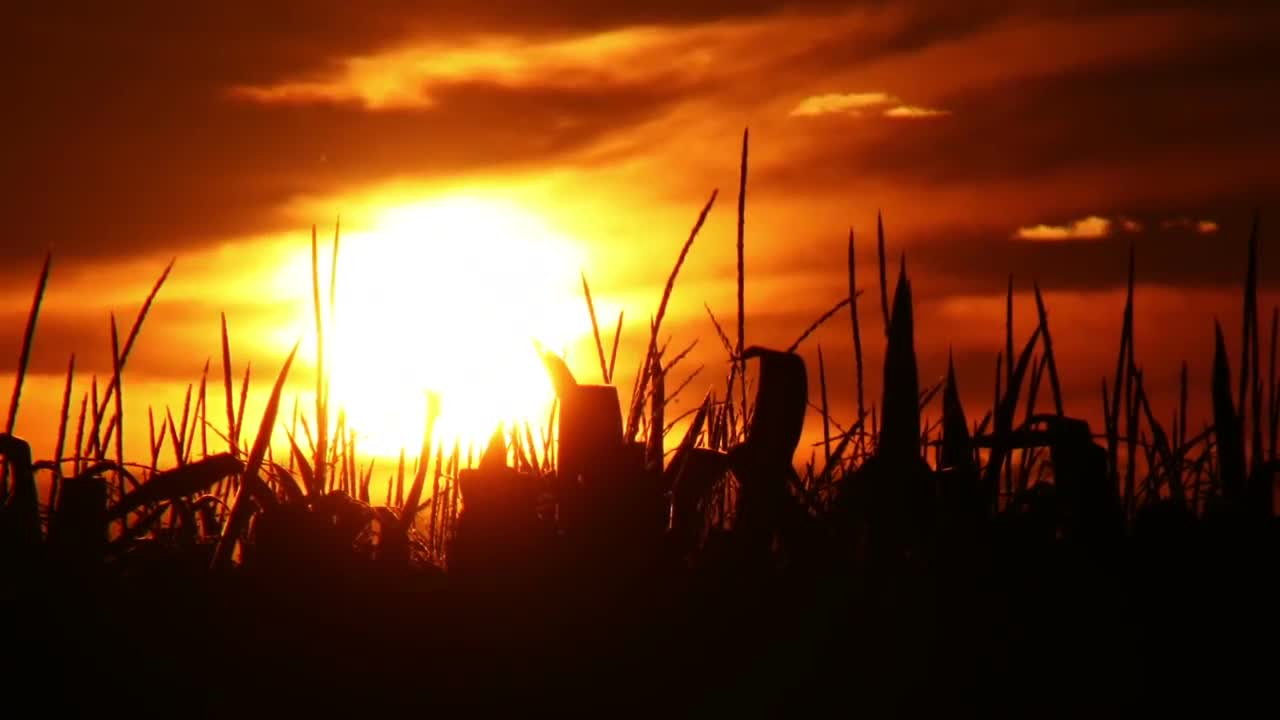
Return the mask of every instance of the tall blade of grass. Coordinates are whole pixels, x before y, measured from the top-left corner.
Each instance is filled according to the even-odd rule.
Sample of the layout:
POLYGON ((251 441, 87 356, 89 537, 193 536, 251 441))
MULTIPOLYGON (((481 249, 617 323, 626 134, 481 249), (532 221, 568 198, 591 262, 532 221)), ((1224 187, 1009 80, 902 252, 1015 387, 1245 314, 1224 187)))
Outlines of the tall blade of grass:
POLYGON ((40 309, 47 287, 51 264, 51 253, 47 253, 42 267, 24 329, 22 345, 20 351, 14 386, 10 400, 4 433, 12 434, 16 425, 17 414, 23 385, 28 366, 40 309))
POLYGON ((63 454, 68 424, 75 363, 75 354, 71 353, 66 374, 59 418, 59 425, 54 454, 54 462, 58 464, 59 473, 61 475, 63 454))
POLYGON ((279 408, 280 397, 293 361, 301 341, 299 340, 288 355, 276 380, 264 411, 263 418, 245 466, 244 476, 256 476, 263 462, 270 444, 279 408))
POLYGON ((429 519, 428 534, 432 552, 435 553, 437 546, 437 526, 439 518, 440 495, 440 483, 443 473, 443 444, 436 446, 436 453, 431 500, 431 510, 429 519))
POLYGON ((1063 400, 1055 353, 1049 327, 1046 307, 1038 283, 1033 283, 1034 292, 1039 321, 1042 331, 1045 354, 1055 412, 1060 417, 1065 415, 1063 400))
POLYGON ((166 406, 166 419, 162 423, 161 431, 162 439, 166 428, 168 429, 170 438, 174 445, 175 465, 184 465, 183 436, 180 432, 174 420, 170 409, 166 406))
MULTIPOLYGON (((287 431, 292 456, 298 467, 298 472, 302 476, 304 489, 308 495, 315 496, 321 494, 316 484, 313 470, 307 456, 298 445, 293 431, 287 431)), ((388 483, 388 493, 392 484, 388 483)))
MULTIPOLYGON (((1041 383, 1047 363, 1046 359, 1034 354, 1030 365, 1031 371, 1028 388, 1026 409, 1024 420, 1025 424, 1030 424, 1035 415, 1036 404, 1041 383)), ((1035 454, 1028 448, 1022 448, 1020 451, 1019 470, 1017 477, 1016 493, 1026 492, 1035 454)))
POLYGON ((422 447, 419 456, 418 466, 403 511, 407 516, 401 515, 407 531, 413 524, 413 517, 422 502, 421 497, 424 489, 426 476, 430 459, 435 425, 440 413, 440 404, 439 397, 432 392, 427 399, 427 410, 422 447))
POLYGON ((846 297, 837 303, 807 327, 803 333, 787 347, 787 352, 795 352, 800 345, 814 332, 819 328, 828 320, 851 302, 852 298, 846 297))
POLYGON ((650 398, 649 432, 646 445, 647 452, 646 465, 661 472, 664 456, 663 429, 665 424, 664 413, 666 401, 665 386, 666 371, 663 367, 661 357, 655 357, 651 364, 651 371, 653 375, 650 384, 653 389, 650 398))
MULTIPOLYGON (((191 405, 193 386, 189 383, 184 398, 184 402, 181 425, 174 440, 175 442, 175 452, 177 456, 176 462, 181 465, 185 460, 187 452, 186 440, 190 417, 191 405)), ((173 425, 172 418, 170 418, 170 425, 173 425)))
POLYGON ((370 458, 370 462, 362 480, 361 487, 361 500, 367 504, 371 503, 370 494, 370 486, 376 463, 376 458, 370 458))
POLYGON ((920 419, 918 371, 914 342, 914 325, 910 282, 907 277, 904 257, 896 286, 884 363, 881 429, 879 451, 887 457, 906 462, 919 457, 920 419))
POLYGON ((97 388, 96 375, 91 376, 92 415, 95 420, 89 436, 89 455, 93 456, 95 460, 101 460, 101 429, 97 420, 101 413, 97 388))
POLYGON ((517 423, 513 422, 507 432, 507 445, 511 450, 513 459, 511 464, 520 472, 532 472, 532 468, 527 455, 523 447, 523 436, 517 423))
POLYGON ((333 489, 343 493, 347 491, 345 484, 346 479, 343 473, 343 466, 341 461, 346 434, 345 421, 345 409, 339 408, 336 426, 333 435, 334 441, 330 449, 327 471, 330 477, 330 484, 333 489))
MULTIPOLYGON (((1186 497, 1179 467, 1167 435, 1152 411, 1144 386, 1140 372, 1137 381, 1137 399, 1151 430, 1155 454, 1159 460, 1159 466, 1169 487, 1171 498, 1180 505, 1185 505, 1186 497)), ((1154 475, 1149 464, 1148 475, 1154 475)), ((1159 490, 1153 486, 1152 491, 1159 490)))
POLYGON ((621 310, 619 314, 613 339, 608 368, 607 383, 613 383, 615 366, 623 322, 624 314, 621 310))
POLYGON ((1212 390, 1215 436, 1222 494, 1229 500, 1236 501, 1242 496, 1245 482, 1245 462, 1240 420, 1232 405, 1229 362, 1226 354, 1225 343, 1220 326, 1215 320, 1215 352, 1213 365, 1212 390))
POLYGON ((326 458, 328 430, 325 373, 322 310, 320 296, 319 267, 316 228, 313 224, 311 236, 311 249, 314 315, 316 330, 316 426, 314 471, 317 485, 322 491, 326 486, 325 463, 326 458))
POLYGON ((240 444, 244 418, 244 414, 251 374, 251 362, 247 362, 245 372, 242 380, 236 414, 234 427, 232 435, 232 440, 238 447, 240 444))
MULTIPOLYGON (((199 420, 198 424, 200 428, 201 440, 201 451, 202 457, 208 456, 207 425, 207 383, 211 360, 207 358, 202 374, 199 388, 197 408, 199 420)), ((194 427, 192 437, 188 444, 188 448, 194 445, 194 427)))
POLYGON ((1135 249, 1131 243, 1129 254, 1129 265, 1126 303, 1123 316, 1121 342, 1117 360, 1115 377, 1107 419, 1108 435, 1107 439, 1109 464, 1112 485, 1118 488, 1120 484, 1119 467, 1119 415, 1121 407, 1121 393, 1126 381, 1126 359, 1132 339, 1134 272, 1135 274, 1135 249))
POLYGON ((525 434, 525 444, 529 457, 532 470, 536 473, 542 468, 537 452, 537 448, 529 421, 527 419, 523 422, 525 434))
POLYGON ((1013 418, 1017 407, 1020 388, 1040 334, 1040 328, 1037 327, 1019 356, 1014 370, 1011 376, 1011 383, 997 407, 993 420, 995 440, 992 444, 990 459, 984 473, 984 480, 987 487, 996 488, 1000 474, 1008 455, 1013 427, 1013 418))
MULTIPOLYGON (((406 457, 405 449, 402 447, 399 455, 397 473, 394 485, 395 485, 395 503, 394 507, 404 507, 404 481, 406 469, 405 467, 406 457)), ((388 505, 392 505, 389 501, 388 505)))
POLYGON ((824 468, 830 466, 832 457, 831 450, 831 436, 827 387, 824 358, 820 343, 817 347, 822 422, 824 457, 824 468))
POLYGON ((1250 363, 1250 344, 1253 337, 1250 330, 1256 321, 1256 289, 1257 279, 1256 275, 1257 237, 1257 220, 1255 216, 1248 243, 1248 256, 1246 281, 1244 291, 1241 366, 1238 401, 1236 407, 1240 417, 1242 429, 1247 422, 1246 413, 1247 391, 1249 387, 1250 363))
POLYGON ((84 434, 86 423, 86 416, 88 411, 89 393, 85 392, 83 395, 77 422, 77 429, 74 442, 74 458, 72 464, 73 471, 72 475, 78 475, 80 471, 82 462, 81 459, 84 454, 84 434))
POLYGON ((674 488, 684 470, 684 465, 689 455, 696 447, 698 438, 706 424, 713 400, 712 395, 708 392, 696 410, 684 437, 676 448, 675 455, 665 474, 666 487, 674 488))
MULTIPOLYGON (((299 397, 295 394, 292 413, 292 417, 289 429, 290 436, 296 436, 298 430, 299 414, 299 397)), ((296 459, 291 451, 288 463, 287 468, 290 473, 294 472, 296 459)))
POLYGON ((608 365, 605 358, 605 354, 596 314, 587 278, 584 270, 581 274, 581 278, 584 296, 591 322, 593 335, 598 355, 602 377, 602 382, 608 384, 610 374, 608 365))
POLYGON ((885 239, 882 215, 878 210, 877 215, 877 244, 880 296, 885 336, 889 337, 891 321, 888 300, 886 264, 885 239))
MULTIPOLYGON (((459 491, 459 485, 458 480, 460 464, 462 460, 458 446, 455 446, 454 463, 446 506, 446 530, 448 534, 445 538, 452 538, 456 525, 458 510, 457 502, 459 491)), ((471 448, 469 444, 468 450, 467 467, 471 468, 471 448)))
POLYGON ((340 226, 341 220, 339 215, 335 222, 334 236, 333 241, 331 259, 331 267, 329 293, 329 313, 331 326, 336 322, 336 280, 338 265, 339 246, 340 234, 340 226))
MULTIPOLYGON (((148 404, 148 422, 149 438, 150 464, 153 470, 158 469, 158 461, 159 449, 157 444, 154 417, 153 407, 148 404)), ((162 438, 168 427, 168 423, 162 423, 160 430, 162 438)))
MULTIPOLYGON (((124 464, 123 453, 124 421, 121 376, 123 369, 123 358, 119 353, 119 347, 117 329, 114 314, 111 314, 111 338, 113 361, 113 378, 111 386, 116 388, 114 395, 117 431, 115 437, 116 464, 120 465, 124 464)), ((123 495, 123 480, 121 480, 121 491, 123 495)))
MULTIPOLYGON (((138 314, 123 345, 123 349, 119 356, 119 363, 122 369, 125 365, 155 298, 167 279, 177 259, 175 259, 170 261, 155 283, 139 310, 138 314)), ((113 393, 119 390, 120 377, 116 376, 106 389, 100 410, 105 413, 106 405, 111 399, 113 393)), ((95 432, 103 419, 102 415, 96 415, 95 420, 95 432)))
POLYGON ((238 452, 235 437, 236 414, 234 404, 234 384, 232 378, 232 371, 229 338, 225 313, 221 313, 222 351, 223 377, 225 393, 229 451, 234 454, 238 452))
POLYGON ((651 325, 651 335, 644 365, 637 379, 637 392, 633 393, 633 400, 628 419, 626 437, 629 442, 634 441, 638 428, 644 395, 644 385, 650 378, 649 364, 654 356, 654 351, 657 347, 660 328, 679 272, 691 248, 711 209, 719 192, 715 189, 701 211, 687 239, 667 280, 656 315, 651 325))
POLYGON ((298 341, 289 353, 277 378, 267 402, 260 427, 242 473, 243 482, 236 494, 211 561, 211 570, 221 570, 229 562, 236 543, 247 526, 251 512, 246 497, 246 492, 261 503, 274 497, 258 475, 273 433, 282 390, 300 342, 298 341))
MULTIPOLYGON (((744 128, 742 143, 739 189, 737 209, 736 261, 737 336, 733 354, 740 375, 745 377, 745 361, 742 357, 745 346, 745 208, 748 162, 749 128, 744 128)), ((746 407, 745 385, 742 389, 742 408, 746 407)), ((729 396, 727 400, 731 401, 733 397, 729 396)))
MULTIPOLYGON (((857 299, 859 292, 857 288, 854 233, 851 226, 848 233, 847 250, 847 270, 852 329, 852 333, 855 356, 857 415, 859 419, 865 417, 864 390, 864 366, 859 317, 857 307, 857 299)), ((860 435, 858 445, 862 444, 860 435)))
POLYGON ((554 430, 559 406, 559 397, 553 399, 549 411, 545 434, 543 438, 543 456, 545 467, 548 472, 556 467, 556 457, 553 451, 554 430))
POLYGON ((941 467, 971 467, 973 458, 972 446, 968 425, 960 398, 954 365, 953 355, 949 351, 948 370, 943 397, 943 438, 941 454, 941 467))
POLYGON ((737 369, 736 360, 736 352, 734 347, 710 307, 704 301, 704 307, 712 323, 718 337, 726 352, 727 356, 733 365, 731 367, 731 373, 736 373, 737 369))
POLYGON ((351 487, 351 493, 353 497, 359 497, 360 478, 355 460, 357 449, 357 441, 354 429, 349 428, 347 432, 347 440, 345 446, 345 461, 347 469, 346 471, 350 479, 351 487))

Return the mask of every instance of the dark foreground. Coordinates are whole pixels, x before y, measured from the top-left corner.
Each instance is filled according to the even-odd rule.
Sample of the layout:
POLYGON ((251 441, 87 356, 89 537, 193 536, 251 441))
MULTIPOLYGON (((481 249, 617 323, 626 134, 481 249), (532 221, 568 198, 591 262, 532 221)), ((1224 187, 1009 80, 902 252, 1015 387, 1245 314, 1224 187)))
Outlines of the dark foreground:
POLYGON ((303 713, 334 716, 394 710, 423 714, 437 709, 689 716, 694 714, 919 716, 969 714, 1023 717, 1150 715, 1194 709, 1216 716, 1242 713, 1246 701, 1274 706, 1277 593, 1269 581, 1277 555, 1275 527, 1254 538, 1201 524, 1177 531, 1149 530, 1099 555, 1008 530, 1002 541, 963 549, 940 546, 928 569, 844 574, 829 568, 783 572, 603 572, 592 575, 549 574, 496 585, 481 578, 458 580, 427 572, 386 571, 373 564, 343 566, 318 557, 314 569, 214 576, 176 561, 156 561, 145 576, 67 581, 34 574, 10 575, 4 591, 4 682, 8 705, 83 716, 253 717, 303 713))

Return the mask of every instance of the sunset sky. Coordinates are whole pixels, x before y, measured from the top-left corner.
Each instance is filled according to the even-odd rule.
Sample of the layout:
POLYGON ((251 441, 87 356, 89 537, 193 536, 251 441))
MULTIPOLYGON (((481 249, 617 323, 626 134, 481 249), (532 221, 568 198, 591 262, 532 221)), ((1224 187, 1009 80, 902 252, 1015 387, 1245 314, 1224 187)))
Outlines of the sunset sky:
MULTIPOLYGON (((556 0, 496 3, 444 2, 127 2, 62 12, 56 3, 21 3, 3 47, 6 103, 0 207, 7 249, 0 265, 0 384, 7 399, 30 297, 45 252, 55 257, 18 433, 51 445, 68 355, 77 354, 76 404, 91 374, 110 375, 109 313, 126 326, 170 257, 178 259, 125 372, 132 442, 145 441, 145 403, 176 403, 210 357, 220 378, 219 311, 227 312, 237 378, 251 360, 259 400, 295 339, 304 338, 295 378, 299 392, 312 380, 310 227, 316 224, 326 256, 337 216, 342 224, 337 355, 347 370, 333 382, 362 422, 412 442, 423 388, 468 375, 469 401, 485 406, 475 376, 488 377, 499 399, 538 379, 529 337, 563 349, 584 380, 600 381, 578 274, 585 270, 609 333, 620 309, 627 319, 618 366, 629 384, 666 276, 699 211, 715 188, 721 193, 683 271, 665 327, 677 347, 702 338, 677 378, 705 363, 684 403, 722 386, 728 365, 702 303, 734 325, 735 206, 742 130, 751 129, 746 239, 747 343, 784 347, 845 293, 845 238, 851 227, 857 238, 870 392, 878 386, 882 331, 875 281, 875 216, 882 210, 893 264, 905 252, 915 294, 922 385, 940 376, 952 349, 971 415, 989 408, 995 356, 1002 349, 1005 282, 1014 275, 1018 343, 1034 328, 1033 279, 1045 290, 1071 413, 1096 418, 1100 380, 1115 364, 1129 244, 1138 257, 1138 357, 1162 414, 1171 410, 1180 359, 1188 359, 1198 395, 1206 396, 1214 316, 1238 354, 1240 299, 1249 222, 1259 210, 1267 318, 1280 280, 1274 228, 1280 225, 1280 75, 1275 70, 1280 8, 1265 2, 770 2, 763 0, 620 3, 556 0)), ((851 419, 852 360, 848 315, 840 315, 803 347, 808 358, 822 344, 838 418, 851 419)))

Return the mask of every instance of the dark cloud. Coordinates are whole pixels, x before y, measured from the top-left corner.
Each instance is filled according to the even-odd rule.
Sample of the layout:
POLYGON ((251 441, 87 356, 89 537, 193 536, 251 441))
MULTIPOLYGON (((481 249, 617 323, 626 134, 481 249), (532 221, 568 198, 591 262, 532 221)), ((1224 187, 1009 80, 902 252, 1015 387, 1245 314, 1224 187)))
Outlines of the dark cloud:
MULTIPOLYGON (((798 12, 829 13, 860 7, 873 22, 856 36, 814 46, 804 38, 780 38, 778 77, 760 79, 760 87, 786 86, 789 77, 809 78, 945 43, 960 43, 1004 20, 1206 8, 1211 4, 1174 1, 1121 3, 1049 1, 1032 4, 912 2, 709 2, 605 3, 566 0, 489 5, 448 2, 139 4, 63 11, 51 3, 25 3, 16 11, 11 39, 0 52, 9 76, 0 212, 6 219, 7 267, 26 267, 48 247, 74 259, 157 253, 168 254, 230 236, 296 228, 281 207, 290 198, 334 192, 395 178, 539 167, 662 116, 692 97, 716 98, 714 86, 657 82, 605 88, 536 83, 514 88, 476 80, 432 86, 433 108, 370 110, 356 103, 263 104, 232 98, 230 87, 326 79, 345 58, 421 41, 450 42, 474 33, 507 32, 531 39, 647 23, 671 26, 798 12)), ((945 68, 936 68, 940 95, 903 101, 946 109, 950 115, 911 122, 882 117, 803 119, 790 128, 808 143, 781 165, 753 167, 753 186, 790 194, 796 203, 866 180, 924 199, 937 187, 1023 186, 1026 197, 998 207, 978 208, 965 228, 942 222, 902 240, 931 248, 912 261, 953 270, 956 288, 986 285, 995 250, 1015 268, 1071 285, 1089 285, 1089 264, 1117 251, 1115 244, 1047 248, 1011 244, 1008 236, 1016 227, 1090 216, 1196 214, 1224 222, 1223 237, 1252 206, 1266 207, 1280 189, 1274 131, 1280 117, 1271 55, 1272 23, 1240 20, 1175 49, 949 93, 945 68), (1092 172, 1103 180, 1066 198, 1055 197, 1052 177, 1070 174, 1072 184, 1092 172), (1117 184, 1145 173, 1141 187, 1117 184)), ((1156 235, 1170 282, 1217 282, 1230 274, 1194 257, 1201 237, 1180 241, 1156 235)), ((1212 4, 1218 20, 1258 3, 1212 4)), ((785 262, 805 263, 803 248, 785 262)))
MULTIPOLYGON (((215 372, 220 372, 220 311, 227 315, 234 365, 242 371, 244 361, 277 365, 288 349, 263 348, 254 341, 262 330, 293 326, 298 318, 295 307, 244 302, 207 302, 167 300, 162 296, 156 300, 138 336, 125 371, 131 377, 189 382, 197 379, 206 357, 212 357, 215 372)), ((87 378, 91 374, 109 378, 113 371, 110 340, 110 311, 103 309, 86 310, 66 307, 41 312, 27 369, 31 375, 59 375, 65 373, 69 355, 76 354, 77 374, 87 378)), ((9 330, 0 334, 0 374, 12 373, 17 366, 27 314, 27 308, 9 308, 0 313, 0 326, 9 330)), ((136 305, 115 312, 120 344, 124 342, 136 315, 136 305)))
POLYGON ((107 256, 162 250, 173 254, 189 244, 229 236, 294 228, 279 213, 282 203, 297 195, 326 193, 407 175, 438 177, 454 173, 520 167, 583 147, 615 128, 659 113, 674 97, 660 87, 615 89, 505 88, 475 82, 434 89, 438 107, 370 112, 352 103, 268 106, 210 98, 168 109, 169 117, 151 126, 95 124, 62 136, 46 131, 17 151, 13 167, 18 170, 0 203, 12 237, 23 239, 17 255, 33 257, 51 245, 60 255, 107 256))
MULTIPOLYGON (((819 187, 864 176, 919 186, 1023 180, 1030 184, 1047 175, 1075 169, 1144 164, 1189 174, 1207 170, 1216 174, 1199 178, 1215 192, 1225 184, 1255 182, 1280 183, 1273 169, 1280 150, 1272 136, 1280 117, 1277 75, 1270 70, 1272 30, 1241 24, 1205 43, 1152 54, 1140 59, 1082 66, 1045 76, 1016 77, 961 93, 930 99, 951 114, 907 126, 874 115, 861 118, 795 119, 813 135, 812 157, 796 157, 785 167, 771 168, 765 177, 778 182, 819 187), (1210 148, 1219 155, 1208 169, 1200 166, 1210 148)), ((1159 179, 1151 177, 1153 189, 1159 190, 1159 179)))

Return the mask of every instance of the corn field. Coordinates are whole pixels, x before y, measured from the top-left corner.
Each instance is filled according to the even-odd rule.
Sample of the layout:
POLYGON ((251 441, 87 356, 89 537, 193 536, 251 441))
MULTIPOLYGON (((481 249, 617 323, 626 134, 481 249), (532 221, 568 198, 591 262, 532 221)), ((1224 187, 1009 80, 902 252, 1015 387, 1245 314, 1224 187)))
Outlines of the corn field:
MULTIPOLYGON (((991 408, 963 408, 954 367, 936 386, 919 384, 911 282, 905 261, 890 287, 883 224, 877 228, 879 287, 857 287, 852 233, 847 243, 848 293, 785 348, 751 346, 744 337, 743 204, 738 205, 738 302, 735 333, 707 309, 730 374, 691 411, 677 416, 671 405, 696 375, 683 366, 691 350, 662 343, 662 325, 683 263, 717 197, 702 209, 662 290, 634 386, 624 392, 614 383, 622 326, 602 332, 585 275, 582 281, 600 367, 598 384, 575 376, 561 357, 542 351, 557 398, 543 433, 528 425, 499 427, 482 451, 445 446, 433 434, 438 405, 429 402, 421 446, 401 454, 383 493, 372 491, 389 472, 364 459, 340 408, 330 408, 324 336, 336 300, 331 277, 325 304, 316 230, 311 237, 317 367, 315 408, 281 407, 297 346, 278 370, 262 417, 244 417, 251 376, 232 377, 230 337, 222 318, 222 378, 205 373, 188 387, 183 407, 148 411, 149 458, 124 458, 123 369, 170 271, 165 268, 126 334, 111 321, 113 373, 75 399, 70 357, 54 456, 39 460, 13 430, 51 263, 39 275, 0 449, 0 565, 5 575, 3 647, 12 696, 53 711, 203 715, 494 707, 551 711, 794 714, 832 708, 878 716, 964 712, 1018 715, 1091 715, 1100 707, 1129 713, 1262 696, 1274 669, 1275 481, 1280 415, 1276 353, 1280 313, 1273 308, 1266 347, 1258 301, 1258 224, 1242 247, 1243 344, 1233 355, 1219 327, 1208 383, 1182 375, 1177 408, 1153 408, 1133 344, 1134 288, 1142 260, 1132 254, 1114 373, 1101 381, 1102 428, 1066 413, 1048 309, 1036 286, 1037 325, 1027 338, 1014 337, 1010 288, 1006 342, 996 366, 991 408), (857 375, 855 418, 843 423, 830 411, 824 355, 810 368, 797 352, 818 326, 847 319, 857 375), (881 396, 865 397, 862 319, 869 301, 885 327, 881 396), (1212 397, 1212 417, 1202 424, 1187 415, 1192 392, 1212 397), (801 449, 806 416, 822 423, 822 443, 801 449), (922 410, 940 398, 940 418, 926 425, 922 410)), ((746 192, 747 140, 744 134, 740 196, 746 192)))

